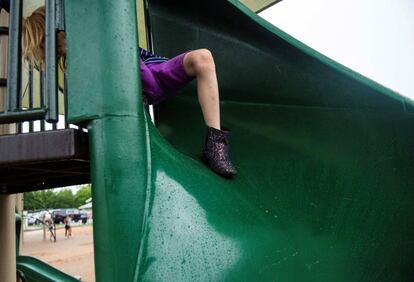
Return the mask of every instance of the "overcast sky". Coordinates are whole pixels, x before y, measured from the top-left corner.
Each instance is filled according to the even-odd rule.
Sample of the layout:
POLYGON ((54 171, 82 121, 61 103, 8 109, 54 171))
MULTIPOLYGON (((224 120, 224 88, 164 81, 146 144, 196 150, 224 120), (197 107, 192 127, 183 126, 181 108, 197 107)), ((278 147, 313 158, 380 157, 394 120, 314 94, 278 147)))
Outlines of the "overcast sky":
POLYGON ((399 93, 409 97, 414 100, 414 0, 299 0, 284 0, 261 13, 260 15, 276 26, 319 52, 399 93))

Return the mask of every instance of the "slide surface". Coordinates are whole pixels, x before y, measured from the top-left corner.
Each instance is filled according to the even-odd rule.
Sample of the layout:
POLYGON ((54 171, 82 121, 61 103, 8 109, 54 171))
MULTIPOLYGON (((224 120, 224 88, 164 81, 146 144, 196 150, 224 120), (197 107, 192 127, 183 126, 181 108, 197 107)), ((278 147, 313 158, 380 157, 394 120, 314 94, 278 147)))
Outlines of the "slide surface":
POLYGON ((35 258, 26 256, 17 256, 17 268, 18 272, 23 273, 24 277, 24 282, 77 282, 80 281, 71 276, 35 258))
POLYGON ((159 122, 158 131, 147 121, 148 156, 150 184, 147 188, 144 224, 137 264, 138 280, 151 281, 410 281, 414 274, 414 204, 414 145, 414 110, 412 102, 332 61, 267 23, 235 0, 185 1, 149 0, 150 23, 155 53, 171 57, 188 49, 209 48, 214 55, 219 78, 223 125, 232 129, 231 154, 240 172, 234 180, 228 180, 217 176, 204 166, 200 160, 205 130, 197 100, 195 83, 185 89, 174 99, 160 105, 158 110, 159 122))

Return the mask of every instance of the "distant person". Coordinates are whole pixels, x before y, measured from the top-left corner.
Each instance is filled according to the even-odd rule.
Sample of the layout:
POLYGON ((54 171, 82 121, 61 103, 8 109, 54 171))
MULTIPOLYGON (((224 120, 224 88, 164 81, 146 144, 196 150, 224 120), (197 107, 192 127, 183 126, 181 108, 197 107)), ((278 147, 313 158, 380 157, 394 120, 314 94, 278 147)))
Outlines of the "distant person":
POLYGON ((46 225, 50 233, 50 241, 52 241, 56 242, 56 228, 54 222, 50 213, 46 211, 43 217, 43 221, 46 225))
POLYGON ((70 216, 66 216, 64 220, 65 228, 65 236, 68 240, 72 235, 71 218, 70 216))
MULTIPOLYGON (((214 60, 210 51, 206 49, 190 50, 170 59, 158 56, 140 48, 139 62, 142 86, 144 105, 156 104, 173 97, 175 92, 182 88, 195 79, 197 83, 197 94, 207 131, 206 139, 202 154, 204 160, 211 169, 218 174, 227 177, 231 177, 237 173, 236 169, 230 160, 228 148, 229 131, 221 129, 220 116, 219 90, 214 60)), ((40 7, 29 16, 23 20, 22 38, 23 54, 24 59, 41 67, 44 65, 45 55, 45 7, 40 7)), ((66 33, 61 31, 57 33, 57 55, 65 70, 66 48, 66 33)))
POLYGON ((93 223, 93 215, 92 210, 90 210, 87 212, 88 216, 88 223, 93 223))
POLYGON ((45 218, 45 223, 48 228, 50 237, 50 241, 56 242, 56 227, 54 222, 52 218, 51 217, 46 219, 45 218))
POLYGON ((51 214, 47 211, 46 211, 43 216, 43 218, 45 222, 52 219, 52 218, 51 214))

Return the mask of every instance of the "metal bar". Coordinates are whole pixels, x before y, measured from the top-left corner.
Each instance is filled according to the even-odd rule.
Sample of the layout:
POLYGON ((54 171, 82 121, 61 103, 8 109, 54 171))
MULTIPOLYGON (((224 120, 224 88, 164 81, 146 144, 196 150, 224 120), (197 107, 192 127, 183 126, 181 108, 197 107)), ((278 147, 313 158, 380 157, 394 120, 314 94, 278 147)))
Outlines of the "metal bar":
POLYGON ((46 96, 45 94, 46 101, 46 105, 48 110, 46 116, 46 120, 51 123, 55 123, 58 122, 58 92, 57 69, 57 61, 56 57, 57 53, 56 46, 56 0, 49 0, 45 2, 46 10, 46 16, 45 39, 45 43, 46 81, 46 96))
POLYGON ((64 31, 65 29, 64 9, 64 0, 57 0, 56 5, 56 29, 59 31, 64 31))
POLYGON ((7 104, 6 111, 12 111, 18 108, 20 104, 21 80, 21 29, 22 7, 22 0, 15 0, 11 2, 10 10, 9 27, 9 34, 8 57, 8 91, 7 104))
POLYGON ((0 114, 0 124, 12 123, 19 122, 35 120, 39 120, 44 118, 46 113, 46 110, 42 108, 43 109, 35 109, 23 111, 8 112, 3 114, 0 114))
MULTIPOLYGON (((30 62, 29 64, 29 98, 29 109, 33 109, 34 105, 33 88, 34 79, 33 78, 33 66, 30 62)), ((33 125, 33 121, 30 121, 29 124, 29 132, 33 132, 34 127, 33 125)))
POLYGON ((64 75, 64 86, 63 90, 64 100, 64 112, 65 124, 65 128, 69 128, 68 117, 68 108, 67 89, 67 77, 65 72, 64 75))
MULTIPOLYGON (((56 0, 56 28, 58 32, 60 31, 64 31, 65 29, 64 7, 64 0, 56 0)), ((62 91, 64 95, 64 128, 68 128, 67 117, 66 112, 67 114, 66 87, 66 76, 64 73, 64 88, 62 91)))
MULTIPOLYGON (((45 107, 45 103, 44 99, 45 95, 44 90, 44 78, 45 80, 44 72, 45 71, 41 70, 39 72, 40 89, 39 93, 40 97, 40 107, 45 107)), ((44 131, 45 129, 45 122, 46 121, 42 120, 40 122, 40 131, 44 131)))

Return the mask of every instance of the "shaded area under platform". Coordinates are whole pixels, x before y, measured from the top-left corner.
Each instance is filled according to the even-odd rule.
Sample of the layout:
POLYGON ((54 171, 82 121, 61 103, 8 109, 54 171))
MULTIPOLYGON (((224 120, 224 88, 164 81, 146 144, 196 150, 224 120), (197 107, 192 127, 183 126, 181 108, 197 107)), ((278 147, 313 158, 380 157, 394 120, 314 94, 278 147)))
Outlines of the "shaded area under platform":
POLYGON ((82 184, 90 182, 90 173, 88 137, 86 132, 75 129, 65 129, 59 130, 0 136, 0 194, 10 194, 74 185, 82 184))

